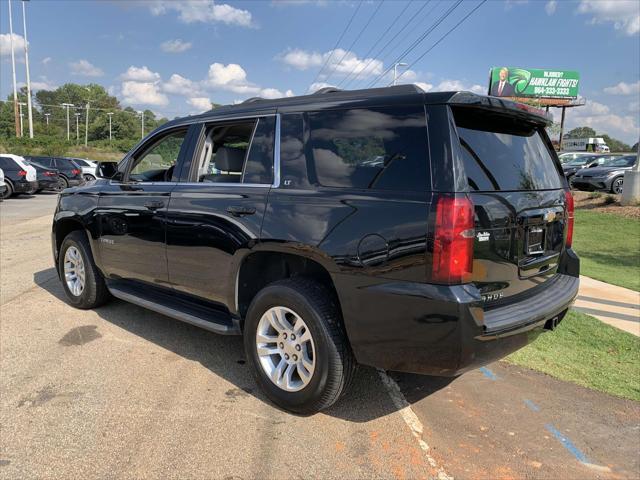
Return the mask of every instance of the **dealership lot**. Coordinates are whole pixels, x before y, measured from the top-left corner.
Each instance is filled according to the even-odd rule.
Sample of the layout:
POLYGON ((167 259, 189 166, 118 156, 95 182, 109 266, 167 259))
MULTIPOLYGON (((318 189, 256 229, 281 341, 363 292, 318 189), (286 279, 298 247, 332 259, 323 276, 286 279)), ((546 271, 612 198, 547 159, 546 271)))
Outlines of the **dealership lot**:
POLYGON ((246 365, 240 337, 220 337, 117 300, 94 311, 79 311, 68 306, 52 266, 49 235, 56 195, 42 195, 35 198, 14 198, 1 203, 1 275, 0 376, 2 441, 0 453, 0 477, 96 478, 110 476, 165 478, 438 478, 615 478, 636 476, 640 468, 636 453, 640 412, 635 402, 619 399, 499 362, 454 380, 395 374, 390 377, 368 368, 361 368, 348 395, 329 411, 306 418, 294 416, 273 407, 257 388, 246 365))

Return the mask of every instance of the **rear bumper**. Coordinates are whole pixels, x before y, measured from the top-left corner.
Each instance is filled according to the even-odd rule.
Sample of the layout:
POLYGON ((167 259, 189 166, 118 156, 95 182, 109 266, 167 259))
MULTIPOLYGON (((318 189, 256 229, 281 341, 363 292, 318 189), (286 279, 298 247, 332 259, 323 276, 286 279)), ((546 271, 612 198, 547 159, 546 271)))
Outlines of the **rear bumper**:
POLYGON ((584 177, 579 179, 572 179, 571 186, 576 189, 585 191, 606 190, 610 188, 611 182, 606 180, 585 178, 584 177))
POLYGON ((67 179, 69 186, 80 186, 85 184, 85 181, 83 177, 78 178, 76 177, 72 178, 67 178, 67 179))
POLYGON ((53 190, 57 189, 58 185, 58 180, 57 178, 55 179, 39 180, 38 183, 38 189, 43 190, 53 190))
POLYGON ((560 321, 577 295, 579 282, 579 258, 569 249, 557 277, 530 296, 510 305, 485 310, 479 291, 472 285, 447 286, 401 282, 358 285, 361 280, 336 276, 336 287, 340 297, 346 329, 354 353, 359 363, 389 370, 444 376, 455 376, 501 358, 523 347, 535 339, 544 329, 545 324, 560 321))
POLYGON ((39 185, 37 181, 18 181, 13 184, 15 193, 21 193, 34 191, 38 189, 38 185, 39 185))

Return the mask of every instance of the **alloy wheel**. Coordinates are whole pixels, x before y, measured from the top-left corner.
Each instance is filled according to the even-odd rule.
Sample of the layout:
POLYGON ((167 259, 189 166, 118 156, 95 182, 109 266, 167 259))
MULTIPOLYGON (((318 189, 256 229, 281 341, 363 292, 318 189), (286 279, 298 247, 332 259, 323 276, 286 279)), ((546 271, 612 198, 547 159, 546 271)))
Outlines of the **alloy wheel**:
POLYGON ((81 295, 84 290, 85 284, 85 266, 80 251, 75 246, 71 246, 65 251, 64 262, 64 272, 66 284, 70 292, 77 297, 81 295))
POLYGON ((623 186, 623 178, 619 178, 615 180, 613 184, 613 188, 614 193, 619 194, 623 193, 622 192, 623 186))
POLYGON ((283 390, 289 392, 296 392, 307 386, 312 379, 316 363, 316 355, 314 343, 311 333, 303 319, 291 309, 281 306, 269 308, 262 316, 257 326, 255 342, 260 363, 263 370, 274 384, 283 390))

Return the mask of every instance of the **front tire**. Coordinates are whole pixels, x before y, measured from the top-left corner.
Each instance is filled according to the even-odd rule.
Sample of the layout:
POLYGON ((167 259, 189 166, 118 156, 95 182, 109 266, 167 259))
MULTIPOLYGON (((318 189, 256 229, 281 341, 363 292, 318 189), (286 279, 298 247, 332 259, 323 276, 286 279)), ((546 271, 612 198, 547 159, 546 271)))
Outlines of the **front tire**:
POLYGON ((611 184, 611 192, 615 194, 620 194, 622 193, 624 177, 621 176, 614 179, 611 184))
POLYGON ((110 299, 110 295, 103 277, 95 265, 86 235, 83 231, 73 231, 63 240, 58 257, 58 270, 67 299, 72 306, 81 309, 90 309, 100 306, 110 299))
POLYGON ((5 182, 6 188, 4 192, 2 194, 3 199, 6 199, 10 197, 14 194, 14 189, 12 184, 10 181, 6 180, 5 182))
POLYGON ((259 292, 250 305, 244 327, 244 342, 247 358, 253 369, 256 380, 270 400, 282 408, 298 414, 313 414, 334 404, 348 386, 355 370, 355 361, 342 326, 339 309, 334 295, 320 283, 304 278, 297 278, 274 282, 259 292))

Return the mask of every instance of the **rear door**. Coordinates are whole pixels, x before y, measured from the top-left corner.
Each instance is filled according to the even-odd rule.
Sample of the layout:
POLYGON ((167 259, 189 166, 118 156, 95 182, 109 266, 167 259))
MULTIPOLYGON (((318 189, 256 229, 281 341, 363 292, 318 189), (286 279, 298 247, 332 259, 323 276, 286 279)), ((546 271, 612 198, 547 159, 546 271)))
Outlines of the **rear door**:
POLYGON ((467 107, 452 109, 459 141, 462 161, 463 177, 475 208, 475 227, 473 281, 480 290, 486 303, 500 302, 543 284, 555 275, 563 249, 567 215, 565 204, 565 183, 560 166, 542 126, 504 113, 498 114, 467 107))
POLYGON ((177 290, 231 307, 235 295, 234 262, 238 261, 237 251, 247 248, 258 242, 268 194, 274 180, 274 162, 276 123, 276 115, 263 115, 253 118, 203 123, 194 135, 195 148, 191 156, 192 162, 182 170, 181 181, 172 189, 167 221, 167 257, 170 282, 177 290))

